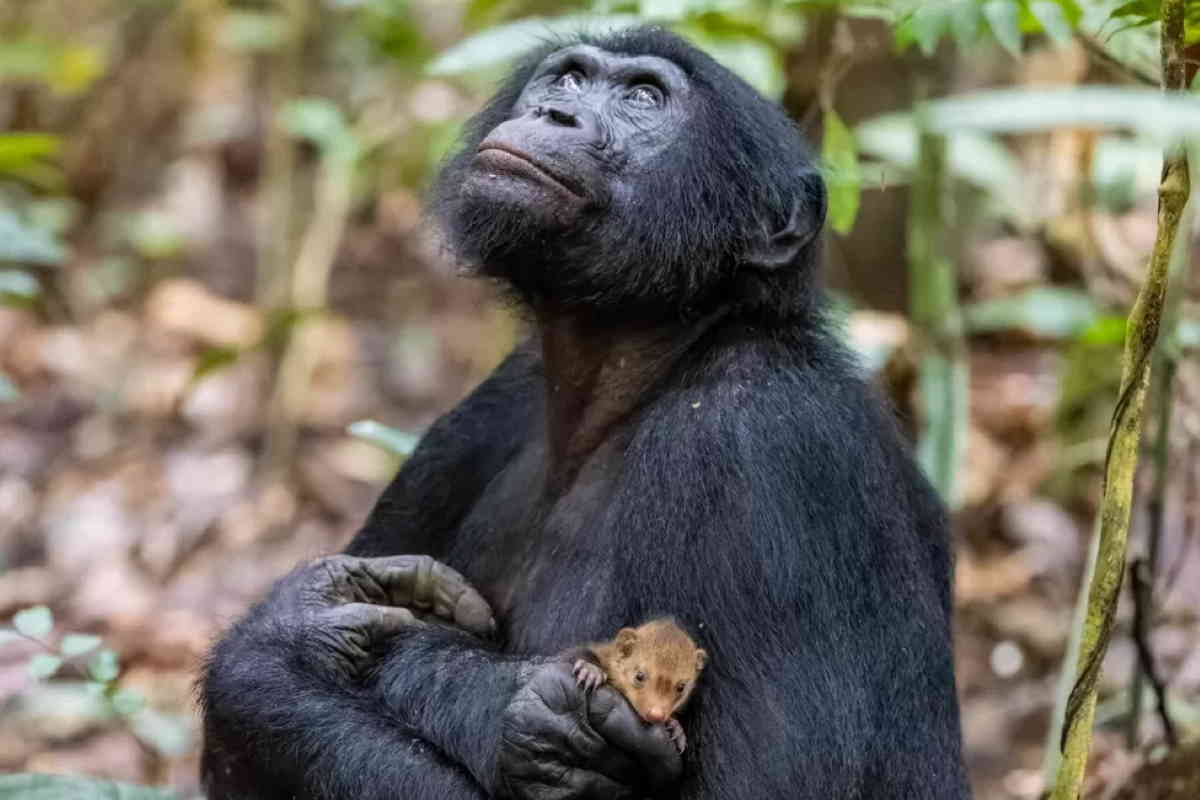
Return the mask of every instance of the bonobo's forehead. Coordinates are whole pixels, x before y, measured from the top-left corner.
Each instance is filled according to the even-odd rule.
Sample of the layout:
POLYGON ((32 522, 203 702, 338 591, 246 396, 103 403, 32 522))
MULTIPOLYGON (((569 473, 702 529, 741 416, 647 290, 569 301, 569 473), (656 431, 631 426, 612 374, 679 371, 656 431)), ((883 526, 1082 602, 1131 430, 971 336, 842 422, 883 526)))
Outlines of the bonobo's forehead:
POLYGON ((612 77, 634 77, 647 74, 655 75, 674 89, 682 90, 689 86, 688 76, 682 68, 671 60, 659 56, 647 55, 635 55, 609 51, 589 44, 575 44, 556 51, 547 56, 539 66, 539 73, 574 62, 612 77))

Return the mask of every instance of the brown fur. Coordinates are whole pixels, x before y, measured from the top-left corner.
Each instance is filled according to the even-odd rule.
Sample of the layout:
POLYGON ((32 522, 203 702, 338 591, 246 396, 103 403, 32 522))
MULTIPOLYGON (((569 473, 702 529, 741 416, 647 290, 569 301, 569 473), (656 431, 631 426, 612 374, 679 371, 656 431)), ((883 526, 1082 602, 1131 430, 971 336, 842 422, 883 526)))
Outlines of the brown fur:
POLYGON ((707 661, 707 655, 673 619, 665 618, 650 621, 636 628, 622 628, 612 641, 590 645, 587 650, 594 657, 595 665, 582 659, 575 664, 575 673, 581 685, 591 689, 606 682, 623 695, 643 720, 650 724, 666 723, 681 750, 684 746, 683 732, 672 716, 686 704, 707 661))

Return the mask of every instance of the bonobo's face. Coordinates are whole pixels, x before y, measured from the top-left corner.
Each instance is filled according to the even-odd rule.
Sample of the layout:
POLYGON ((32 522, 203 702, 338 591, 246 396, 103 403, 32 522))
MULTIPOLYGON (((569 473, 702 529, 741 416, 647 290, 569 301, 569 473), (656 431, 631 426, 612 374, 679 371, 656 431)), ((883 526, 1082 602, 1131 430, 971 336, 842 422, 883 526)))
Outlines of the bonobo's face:
POLYGON ((530 54, 466 128, 463 148, 448 161, 438 179, 433 202, 447 241, 460 261, 485 275, 502 279, 524 302, 543 310, 584 310, 617 321, 692 317, 729 306, 749 315, 780 317, 798 313, 807 307, 815 238, 824 216, 824 190, 798 132, 785 113, 704 53, 673 34, 657 28, 633 28, 595 37, 584 35, 530 54))
POLYGON ((503 209, 524 227, 531 224, 549 234, 579 225, 587 214, 601 214, 634 176, 651 168, 656 156, 676 139, 686 119, 690 89, 687 77, 677 65, 660 57, 619 55, 582 43, 552 53, 538 65, 512 108, 511 117, 488 132, 477 147, 461 189, 465 197, 489 206, 494 214, 503 209))

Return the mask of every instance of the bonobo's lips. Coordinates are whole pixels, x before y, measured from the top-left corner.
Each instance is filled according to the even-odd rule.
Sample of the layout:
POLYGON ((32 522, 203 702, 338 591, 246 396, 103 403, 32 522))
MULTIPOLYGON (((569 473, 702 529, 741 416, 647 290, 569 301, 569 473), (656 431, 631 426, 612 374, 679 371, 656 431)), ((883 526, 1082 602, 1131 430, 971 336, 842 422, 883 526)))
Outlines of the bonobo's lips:
POLYGON ((476 162, 486 169, 511 174, 533 177, 543 182, 548 183, 574 197, 583 199, 584 193, 577 183, 540 163, 520 149, 506 143, 489 140, 485 140, 477 149, 476 162))

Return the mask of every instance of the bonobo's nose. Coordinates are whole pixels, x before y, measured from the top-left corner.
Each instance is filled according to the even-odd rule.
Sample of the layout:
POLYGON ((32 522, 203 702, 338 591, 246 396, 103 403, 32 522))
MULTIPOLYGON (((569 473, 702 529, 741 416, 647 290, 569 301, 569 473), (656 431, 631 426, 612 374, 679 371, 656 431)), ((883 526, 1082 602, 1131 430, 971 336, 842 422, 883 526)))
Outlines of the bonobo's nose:
POLYGON ((667 717, 665 710, 661 708, 656 707, 647 710, 644 716, 645 721, 649 723, 655 724, 664 722, 667 717))
POLYGON ((537 106, 535 111, 536 115, 548 118, 550 122, 565 127, 580 127, 580 121, 578 115, 574 113, 561 108, 547 105, 537 106))

